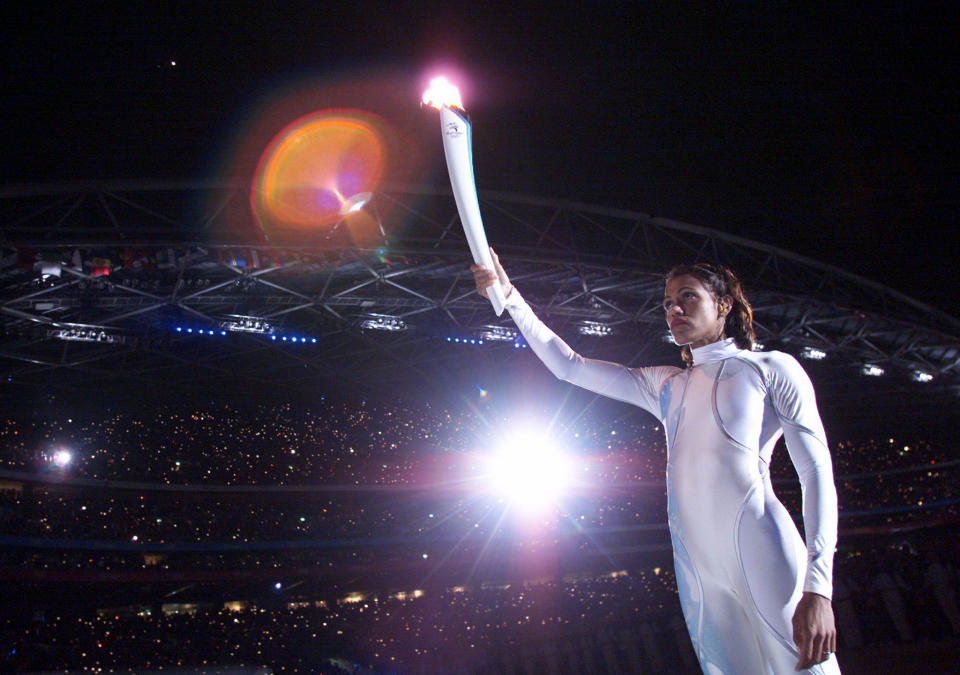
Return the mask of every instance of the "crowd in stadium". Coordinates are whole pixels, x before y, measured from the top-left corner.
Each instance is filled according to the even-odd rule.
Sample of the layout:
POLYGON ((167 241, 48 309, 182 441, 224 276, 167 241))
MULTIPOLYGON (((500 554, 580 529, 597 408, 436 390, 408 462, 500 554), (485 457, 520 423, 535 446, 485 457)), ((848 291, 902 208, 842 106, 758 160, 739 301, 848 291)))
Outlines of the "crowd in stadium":
MULTIPOLYGON (((232 664, 267 664, 277 672, 321 672, 354 671, 354 663, 371 672, 671 672, 696 671, 669 570, 641 569, 589 578, 443 588, 396 593, 356 592, 339 597, 296 602, 227 603, 223 606, 144 606, 79 614, 48 611, 26 617, 7 614, 0 626, 8 664, 94 670, 232 664)), ((838 560, 839 579, 856 577, 865 583, 839 589, 834 601, 843 650, 884 642, 938 638, 957 630, 939 604, 936 566, 946 568, 942 560, 904 561, 899 556, 913 557, 911 552, 894 550, 885 557, 872 552, 838 560)))
MULTIPOLYGON (((665 525, 665 450, 661 429, 645 416, 616 417, 566 428, 556 433, 577 461, 577 487, 537 532, 510 527, 503 498, 485 493, 475 457, 498 438, 487 414, 466 410, 320 400, 308 408, 285 404, 242 410, 222 403, 197 406, 164 405, 147 413, 113 411, 99 418, 11 416, 0 427, 0 539, 0 575, 27 594, 49 584, 117 582, 139 600, 109 609, 93 598, 61 608, 48 600, 9 609, 0 625, 4 665, 25 669, 114 669, 239 664, 269 665, 276 672, 525 672, 679 672, 696 668, 679 611, 665 525), (496 554, 502 538, 511 538, 510 555, 550 553, 563 571, 531 578, 490 576, 477 564, 461 586, 449 583, 454 571, 496 554), (166 574, 227 588, 239 578, 235 603, 200 601, 182 606, 144 599, 132 590, 166 574), (396 591, 403 575, 424 583, 418 590, 396 591)), ((953 448, 925 439, 871 438, 832 445, 841 512, 834 604, 842 647, 854 649, 880 641, 912 641, 960 634, 956 612, 958 485, 953 448)), ((800 491, 786 452, 780 449, 772 467, 777 492, 794 515, 800 512, 800 491)))
MULTIPOLYGON (((51 419, 37 415, 5 419, 0 427, 0 467, 27 472, 48 468, 57 449, 66 448, 73 454, 70 475, 113 481, 143 481, 167 484, 296 485, 330 482, 385 485, 423 482, 423 476, 417 474, 418 461, 440 454, 484 450, 499 441, 499 430, 517 421, 507 414, 493 418, 469 406, 458 410, 425 403, 415 409, 402 404, 345 403, 331 401, 322 396, 305 408, 291 404, 259 405, 250 410, 212 401, 205 406, 167 405, 139 413, 112 411, 93 417, 51 419)), ((598 420, 587 414, 553 435, 568 448, 592 457, 599 479, 611 482, 662 481, 666 455, 662 429, 653 418, 638 412, 598 420)), ((923 439, 870 438, 853 440, 833 439, 833 465, 838 475, 888 471, 911 465, 945 461, 947 451, 923 439)), ((792 473, 784 452, 782 460, 771 465, 775 477, 792 473)))
MULTIPOLYGON (((328 537, 410 536, 436 531, 438 509, 454 514, 443 522, 447 530, 484 521, 487 508, 469 497, 485 487, 475 458, 500 440, 480 415, 425 406, 416 410, 401 406, 349 405, 322 401, 308 410, 286 404, 245 412, 223 405, 185 411, 168 405, 147 415, 116 413, 99 419, 7 420, 0 429, 0 469, 98 481, 186 487, 194 492, 135 490, 74 493, 43 489, 2 495, 6 533, 45 537, 97 538, 160 542, 205 540, 242 541, 328 537), (265 500, 257 490, 232 494, 202 490, 214 486, 287 488, 265 500), (378 508, 371 509, 362 488, 380 489, 378 508), (54 460, 58 452, 69 453, 69 465, 57 467, 54 460)), ((567 428, 558 437, 574 456, 576 492, 564 504, 579 529, 663 523, 666 453, 661 428, 638 414, 597 425, 567 428)), ((832 452, 840 499, 841 528, 867 524, 906 522, 958 514, 957 466, 951 461, 951 449, 920 439, 837 440, 832 452)), ((778 495, 793 513, 799 513, 800 489, 785 450, 777 450, 771 469, 778 495)))

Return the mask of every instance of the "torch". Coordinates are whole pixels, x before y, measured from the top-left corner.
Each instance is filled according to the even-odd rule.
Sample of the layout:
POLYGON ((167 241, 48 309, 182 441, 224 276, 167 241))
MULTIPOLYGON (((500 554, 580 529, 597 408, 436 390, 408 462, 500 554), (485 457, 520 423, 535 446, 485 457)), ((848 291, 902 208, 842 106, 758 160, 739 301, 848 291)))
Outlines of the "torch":
MULTIPOLYGON (((423 103, 439 109, 444 151, 452 188, 459 215, 474 262, 490 269, 495 269, 480 214, 473 169, 471 142, 471 124, 464 114, 459 90, 442 76, 432 80, 422 99, 423 103)), ((485 289, 497 315, 502 314, 506 302, 498 282, 485 289)))

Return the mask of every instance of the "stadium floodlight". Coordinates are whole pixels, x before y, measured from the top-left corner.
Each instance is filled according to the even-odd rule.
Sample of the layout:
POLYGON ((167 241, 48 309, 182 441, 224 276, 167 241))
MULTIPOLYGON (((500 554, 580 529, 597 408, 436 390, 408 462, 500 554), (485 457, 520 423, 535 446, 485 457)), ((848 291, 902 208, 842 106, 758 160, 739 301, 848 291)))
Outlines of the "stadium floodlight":
POLYGON ((756 352, 760 352, 764 351, 765 347, 766 346, 762 343, 758 342, 754 342, 752 347, 752 351, 756 352))
POLYGON ((67 341, 112 344, 121 344, 126 341, 124 336, 117 333, 115 329, 105 326, 69 323, 58 323, 55 328, 48 329, 47 338, 67 341))
POLYGON ((241 315, 228 315, 220 324, 221 329, 232 332, 239 332, 257 334, 272 334, 275 328, 267 319, 255 316, 241 315))
POLYGON ((596 321, 585 320, 579 323, 578 327, 578 331, 581 335, 599 337, 605 337, 611 335, 613 331, 612 327, 608 324, 596 321))
POLYGON ((518 335, 518 330, 504 326, 491 325, 487 325, 482 327, 478 333, 478 337, 485 340, 501 342, 512 342, 516 340, 518 335))
POLYGON ((571 481, 572 475, 571 461, 557 443, 541 429, 517 433, 506 438, 488 459, 486 478, 493 493, 510 501, 512 505, 535 511, 554 503, 571 481))
POLYGON ((801 350, 800 356, 805 359, 810 360, 824 360, 827 356, 826 352, 817 348, 806 346, 801 350))
POLYGON ((922 383, 926 383, 930 382, 935 378, 932 374, 925 371, 919 370, 915 370, 912 375, 912 380, 922 383))
POLYGON ((407 330, 409 328, 408 324, 399 317, 390 315, 376 314, 366 314, 362 319, 360 325, 362 329, 377 330, 389 332, 399 332, 407 330))
POLYGON ((878 377, 884 374, 884 369, 874 364, 868 364, 870 363, 862 365, 861 373, 866 376, 878 377))
POLYGON ((59 449, 52 455, 52 463, 58 468, 62 469, 67 467, 72 461, 73 457, 71 451, 64 449, 59 449))

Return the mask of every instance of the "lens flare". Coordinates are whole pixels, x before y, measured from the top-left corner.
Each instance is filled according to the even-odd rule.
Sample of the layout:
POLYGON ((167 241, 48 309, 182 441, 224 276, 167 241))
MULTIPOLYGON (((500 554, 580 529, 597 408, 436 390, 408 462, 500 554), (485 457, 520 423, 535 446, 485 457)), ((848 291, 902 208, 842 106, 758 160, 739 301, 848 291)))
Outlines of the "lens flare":
POLYGON ((72 454, 69 450, 59 449, 53 455, 52 461, 56 467, 62 469, 67 467, 71 463, 73 458, 72 454))
POLYGON ((262 155, 252 182, 250 200, 253 217, 267 238, 277 233, 313 230, 328 230, 347 219, 362 219, 364 208, 372 198, 384 170, 384 145, 377 117, 360 110, 336 109, 312 113, 293 122, 274 137, 262 155))
POLYGON ((493 492, 509 500, 523 511, 538 511, 550 507, 565 491, 572 479, 572 464, 565 452, 541 432, 527 431, 508 439, 488 459, 488 479, 493 492))

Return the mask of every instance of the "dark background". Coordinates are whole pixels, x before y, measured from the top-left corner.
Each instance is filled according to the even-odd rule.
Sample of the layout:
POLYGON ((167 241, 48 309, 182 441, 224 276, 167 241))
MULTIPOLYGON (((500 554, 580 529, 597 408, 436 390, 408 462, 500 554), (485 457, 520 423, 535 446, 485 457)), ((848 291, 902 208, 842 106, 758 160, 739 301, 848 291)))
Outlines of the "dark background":
POLYGON ((848 269, 957 315, 955 258, 957 251, 958 104, 957 11, 952 3, 854 2, 850 7, 812 3, 599 3, 574 11, 557 3, 471 3, 464 9, 423 2, 363 3, 64 3, 19 3, 5 9, 2 46, 4 67, 3 184, 115 178, 214 179, 248 175, 263 144, 287 122, 319 106, 363 106, 381 116, 404 142, 412 170, 386 179, 442 185, 446 182, 435 119, 417 104, 429 76, 443 70, 458 78, 474 125, 474 152, 479 190, 503 190, 636 210, 748 237, 848 269))
MULTIPOLYGON (((127 2, 7 3, 0 25, 3 105, 1 185, 114 179, 249 180, 256 159, 274 133, 303 114, 329 107, 359 107, 379 115, 394 140, 386 180, 447 186, 435 114, 417 104, 430 75, 445 71, 460 82, 474 127, 474 155, 479 189, 506 191, 646 212, 774 245, 866 276, 958 317, 957 280, 958 149, 958 11, 955 3, 878 2, 862 3, 583 3, 583 9, 564 9, 567 3, 293 2, 127 2)), ((202 410, 228 402, 256 421, 264 400, 305 407, 316 391, 297 399, 279 385, 191 395, 145 388, 136 383, 85 382, 83 390, 64 389, 52 378, 49 387, 4 387, 4 412, 36 425, 71 415, 100 419, 131 410, 151 410, 165 397, 202 410)), ((908 395, 878 399, 875 386, 847 376, 844 388, 820 386, 832 364, 810 364, 831 442, 852 438, 924 438, 939 448, 953 448, 959 410, 954 396, 908 395)), ((635 419, 635 409, 558 385, 530 356, 531 377, 491 368, 489 409, 453 390, 448 400, 490 415, 519 399, 546 410, 577 410, 601 420, 635 419)), ((874 646, 894 634, 889 628, 846 662, 870 670, 932 670, 949 660, 944 646, 921 641, 904 645, 898 657, 874 646)), ((930 530, 929 541, 953 542, 953 526, 930 530)), ((876 484, 878 504, 887 485, 914 487, 882 478, 876 484)), ((403 404, 423 406, 422 393, 414 392, 403 404)), ((891 535, 876 545, 890 547, 900 540, 891 535)))

